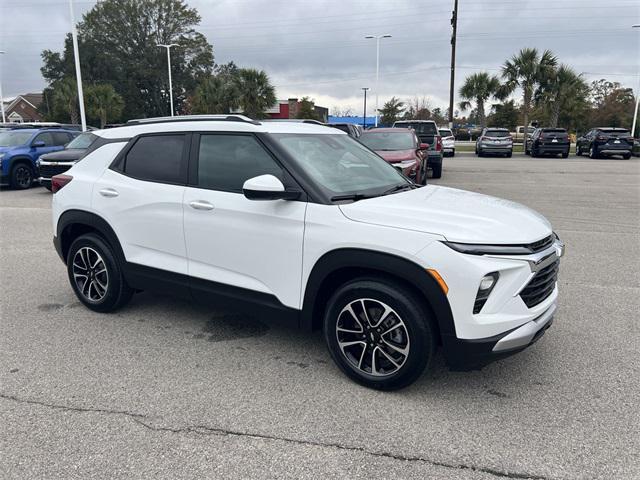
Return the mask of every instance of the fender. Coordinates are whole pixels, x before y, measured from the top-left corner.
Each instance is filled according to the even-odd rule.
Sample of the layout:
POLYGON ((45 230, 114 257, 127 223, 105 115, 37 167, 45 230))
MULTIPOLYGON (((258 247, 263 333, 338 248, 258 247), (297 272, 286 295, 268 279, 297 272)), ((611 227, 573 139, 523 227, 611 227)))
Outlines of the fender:
POLYGON ((6 161, 9 165, 8 171, 11 172, 11 170, 16 163, 26 163, 33 169, 35 166, 34 161, 30 157, 23 154, 20 154, 15 156, 10 157, 5 160, 3 157, 3 163, 6 161))
POLYGON ((395 277, 404 283, 409 285, 425 299, 437 322, 441 337, 455 336, 455 327, 451 310, 447 297, 442 291, 437 283, 426 270, 414 262, 395 255, 364 249, 345 248, 331 251, 323 255, 315 264, 309 276, 304 294, 302 314, 300 324, 303 329, 317 329, 321 324, 321 315, 331 290, 327 292, 327 288, 341 277, 340 272, 348 273, 349 277, 354 274, 382 273, 395 277))
POLYGON ((112 247, 117 258, 123 266, 126 261, 125 256, 116 234, 108 222, 97 214, 82 210, 68 210, 63 213, 58 220, 55 242, 58 244, 56 247, 61 258, 66 264, 66 258, 71 243, 69 236, 73 231, 69 229, 78 228, 81 230, 94 230, 101 234, 104 238, 112 247))

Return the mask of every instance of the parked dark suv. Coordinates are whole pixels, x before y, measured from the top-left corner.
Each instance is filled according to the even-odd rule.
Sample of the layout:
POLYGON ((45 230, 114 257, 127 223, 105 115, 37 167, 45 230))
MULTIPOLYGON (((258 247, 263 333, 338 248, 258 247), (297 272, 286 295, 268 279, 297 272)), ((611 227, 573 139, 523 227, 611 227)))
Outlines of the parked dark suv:
POLYGON ((443 145, 441 136, 437 125, 434 121, 428 120, 403 120, 394 122, 393 128, 410 128, 414 130, 421 143, 430 145, 427 151, 427 166, 432 172, 433 178, 441 178, 443 159, 443 145))
POLYGON ((576 155, 580 156, 584 154, 588 154, 590 158, 597 158, 603 156, 621 155, 623 158, 627 159, 631 158, 634 140, 628 129, 622 128, 600 127, 591 130, 576 140, 576 155))
POLYGON ((38 182, 51 191, 51 178, 56 175, 64 173, 80 160, 87 150, 98 137, 94 134, 90 132, 85 132, 78 136, 65 146, 64 150, 54 152, 43 155, 36 161, 36 165, 39 175, 38 182))
POLYGON ((567 158, 569 154, 570 142, 566 129, 553 127, 555 128, 537 128, 526 142, 525 149, 525 153, 533 157, 537 157, 550 154, 554 156, 561 154, 563 158, 567 158))

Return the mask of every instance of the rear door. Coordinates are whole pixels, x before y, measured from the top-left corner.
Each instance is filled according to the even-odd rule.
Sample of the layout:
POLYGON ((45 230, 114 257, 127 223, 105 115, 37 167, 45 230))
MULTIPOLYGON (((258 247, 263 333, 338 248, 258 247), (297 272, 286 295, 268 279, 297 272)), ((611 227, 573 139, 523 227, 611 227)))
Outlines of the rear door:
POLYGON ((306 202, 278 200, 258 201, 247 199, 242 192, 243 183, 251 177, 267 174, 275 175, 287 186, 292 186, 293 181, 279 163, 253 134, 222 132, 194 135, 190 168, 190 181, 184 196, 184 221, 189 273, 194 296, 206 301, 213 293, 224 293, 236 296, 248 295, 263 298, 266 303, 280 303, 293 308, 299 308, 300 300, 304 225, 306 202))
POLYGON ((167 133, 159 135, 143 135, 132 141, 111 168, 107 169, 94 186, 92 196, 94 210, 100 212, 115 231, 119 239, 127 261, 133 264, 186 275, 187 265, 183 226, 183 199, 187 177, 189 139, 191 135, 182 133, 167 133))

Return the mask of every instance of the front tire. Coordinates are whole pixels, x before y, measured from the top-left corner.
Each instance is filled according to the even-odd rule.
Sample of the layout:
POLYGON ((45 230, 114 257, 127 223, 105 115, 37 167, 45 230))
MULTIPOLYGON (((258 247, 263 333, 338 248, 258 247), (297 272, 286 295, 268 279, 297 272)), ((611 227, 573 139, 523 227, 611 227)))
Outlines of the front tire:
POLYGON ((589 158, 593 159, 597 159, 598 157, 598 153, 596 147, 592 145, 590 148, 589 153, 589 158))
POLYGON ((324 335, 330 354, 340 369, 353 380, 367 387, 383 390, 393 390, 403 388, 414 382, 429 364, 435 349, 435 339, 429 313, 419 298, 411 291, 391 280, 370 278, 359 278, 346 283, 333 294, 328 303, 324 319, 324 335))
POLYGON ((582 152, 579 146, 576 146, 576 156, 582 156, 582 152))
POLYGON ((34 177, 33 170, 30 166, 25 163, 17 163, 12 169, 10 178, 11 186, 15 189, 21 190, 25 189, 30 188, 33 182, 34 177))
POLYGON ((74 291, 79 300, 91 310, 103 313, 115 311, 129 302, 133 294, 133 290, 129 287, 124 278, 121 267, 116 258, 110 245, 99 236, 94 234, 87 234, 79 237, 72 243, 67 258, 67 267, 69 280, 74 291))

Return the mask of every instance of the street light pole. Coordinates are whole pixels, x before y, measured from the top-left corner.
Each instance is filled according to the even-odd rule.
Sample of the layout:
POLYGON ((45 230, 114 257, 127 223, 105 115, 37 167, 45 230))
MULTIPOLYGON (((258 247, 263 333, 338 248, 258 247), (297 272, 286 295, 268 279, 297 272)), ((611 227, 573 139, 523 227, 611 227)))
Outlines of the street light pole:
POLYGON ((172 47, 177 47, 177 44, 157 44, 158 47, 166 48, 167 53, 168 71, 169 86, 170 106, 170 116, 173 117, 174 115, 173 99, 172 86, 171 64, 170 49, 172 47))
POLYGON ((384 34, 382 35, 369 35, 365 36, 365 39, 376 39, 376 70, 375 91, 376 95, 375 102, 375 126, 378 127, 378 107, 379 95, 378 91, 379 81, 379 63, 380 41, 383 38, 390 38, 393 36, 389 34, 384 34))
POLYGON ((76 27, 74 17, 73 0, 69 0, 70 17, 71 21, 72 35, 76 76, 78 97, 80 112, 82 131, 86 131, 86 119, 85 115, 83 91, 79 56, 79 52, 76 27))
MULTIPOLYGON (((4 103, 1 84, 2 84, 2 74, 1 61, 0 63, 0 107, 2 119, 2 122, 5 123, 6 121, 5 114, 4 103)), ((0 51, 0 54, 5 54, 5 51, 0 51)))
POLYGON ((369 89, 369 87, 362 87, 362 89, 364 93, 364 103, 363 122, 363 128, 366 128, 366 114, 367 110, 366 106, 367 102, 367 92, 369 89))
MULTIPOLYGON (((638 111, 640 103, 640 76, 639 74, 638 81, 638 88, 636 92, 636 102, 635 107, 632 127, 631 134, 635 139, 635 131, 637 123, 638 111)), ((632 28, 640 28, 640 24, 634 24, 636 25, 632 25, 632 28)))

